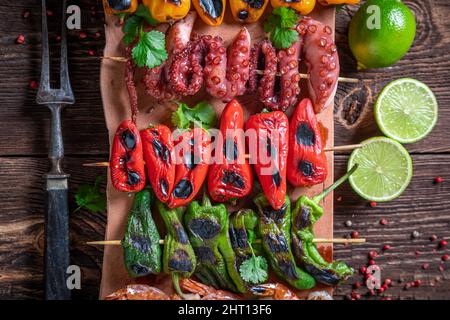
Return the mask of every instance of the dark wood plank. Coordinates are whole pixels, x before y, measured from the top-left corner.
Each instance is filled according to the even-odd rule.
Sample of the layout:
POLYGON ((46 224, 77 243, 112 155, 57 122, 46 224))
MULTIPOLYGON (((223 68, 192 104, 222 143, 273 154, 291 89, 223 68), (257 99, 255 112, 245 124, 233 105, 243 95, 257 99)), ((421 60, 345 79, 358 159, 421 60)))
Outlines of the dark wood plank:
MULTIPOLYGON (((348 262, 356 268, 367 263, 367 253, 371 250, 379 250, 380 256, 376 261, 382 268, 382 277, 394 279, 394 287, 385 294, 393 298, 409 299, 422 298, 447 299, 450 288, 450 267, 445 263, 446 272, 440 272, 438 268, 442 254, 449 251, 440 250, 433 252, 438 242, 430 242, 428 238, 433 235, 450 240, 450 200, 447 196, 450 192, 450 184, 446 182, 439 185, 433 184, 433 178, 438 174, 450 180, 450 155, 414 155, 415 175, 410 186, 402 197, 388 204, 380 204, 375 208, 370 208, 367 203, 352 192, 348 185, 336 191, 335 198, 343 197, 341 201, 335 201, 335 237, 348 236, 351 231, 357 230, 361 236, 369 239, 367 244, 355 246, 335 245, 335 258, 348 262), (419 288, 403 291, 404 282, 421 279, 424 284, 419 288), (385 244, 391 245, 393 249, 382 255, 381 247, 385 244), (415 229, 421 234, 418 239, 412 240, 410 235, 415 229), (378 221, 384 217, 390 222, 387 226, 381 226, 378 221), (430 263, 429 270, 421 270, 422 263, 430 263), (351 220, 353 224, 352 228, 345 227, 346 220, 351 220), (436 277, 441 277, 441 281, 431 286, 436 277), (415 256, 415 251, 423 252, 420 256, 415 256), (404 279, 401 284, 397 283, 397 279, 404 279)), ((45 158, 4 158, 0 159, 0 181, 0 200, 2 207, 0 218, 0 230, 2 237, 0 244, 0 299, 15 298, 42 298, 43 244, 44 190, 44 180, 42 176, 47 170, 48 164, 45 158)), ((82 289, 74 291, 74 299, 96 299, 98 295, 102 258, 102 248, 87 246, 86 241, 103 239, 106 219, 104 214, 93 214, 82 210, 71 214, 71 244, 72 264, 80 265, 82 272, 82 289)), ((81 164, 87 161, 98 161, 100 158, 68 157, 64 162, 67 172, 71 174, 69 202, 71 213, 75 209, 74 192, 81 183, 93 183, 96 176, 105 174, 104 168, 84 168, 81 164)), ((362 280, 358 276, 337 288, 335 298, 340 299, 351 292, 351 283, 362 280)), ((336 176, 342 175, 347 160, 346 156, 336 156, 336 176)), ((363 293, 367 291, 360 288, 359 292, 363 293)))
MULTIPOLYGON (((380 134, 373 118, 373 101, 384 85, 395 79, 403 77, 414 77, 427 83, 436 93, 440 106, 440 119, 436 128, 425 141, 408 146, 409 151, 424 153, 450 151, 450 140, 446 126, 450 119, 450 91, 448 85, 450 70, 450 27, 446 17, 450 15, 450 2, 443 0, 421 1, 404 1, 416 12, 418 23, 417 36, 412 49, 403 60, 391 68, 359 72, 355 71, 355 63, 347 44, 347 28, 353 9, 344 10, 337 15, 337 40, 342 66, 342 75, 360 78, 368 80, 372 96, 355 124, 349 124, 342 114, 343 105, 348 106, 353 99, 344 98, 355 89, 361 89, 362 85, 339 84, 335 108, 336 120, 336 145, 356 143, 366 138, 380 134)), ((40 70, 39 4, 32 0, 22 1, 11 7, 10 2, 2 0, 0 4, 0 14, 5 18, 0 21, 0 31, 3 36, 0 40, 0 104, 6 107, 0 120, 0 135, 10 138, 0 140, 0 155, 21 155, 25 154, 44 155, 47 151, 48 124, 49 114, 45 107, 37 106, 34 101, 36 92, 28 88, 29 80, 38 78, 40 70), (26 34, 26 45, 16 45, 14 41, 18 33, 26 34), (20 16, 25 8, 32 9, 32 18, 24 19, 20 16), (20 140, 20 145, 10 142, 20 140)), ((97 40, 90 37, 80 41, 77 31, 70 31, 69 36, 69 52, 71 76, 77 102, 66 110, 63 117, 64 138, 66 143, 66 153, 73 155, 104 155, 108 154, 107 134, 104 122, 99 86, 99 58, 87 55, 88 49, 94 49, 100 56, 104 43, 104 36, 97 40)), ((74 2, 80 6, 82 13, 82 29, 90 35, 103 30, 100 1, 93 2, 99 12, 96 18, 91 16, 92 1, 83 0, 74 2)), ((51 18, 51 40, 58 34, 59 22, 55 11, 55 16, 51 18)), ((360 97, 363 106, 365 99, 360 97)))

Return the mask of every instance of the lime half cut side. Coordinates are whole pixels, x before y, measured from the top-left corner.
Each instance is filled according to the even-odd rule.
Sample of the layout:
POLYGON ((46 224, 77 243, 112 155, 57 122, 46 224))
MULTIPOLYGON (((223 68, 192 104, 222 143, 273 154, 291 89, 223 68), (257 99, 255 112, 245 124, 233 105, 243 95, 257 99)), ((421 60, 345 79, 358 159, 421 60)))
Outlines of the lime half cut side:
POLYGON ((391 139, 384 137, 376 137, 364 141, 362 147, 353 151, 348 162, 348 169, 352 168, 356 163, 359 165, 357 170, 350 176, 349 181, 354 191, 364 198, 370 201, 383 202, 390 201, 400 196, 409 184, 413 173, 412 164, 412 160, 406 149, 399 143, 391 139))
POLYGON ((376 120, 380 129, 385 135, 402 143, 411 143, 419 141, 429 134, 436 124, 438 117, 438 105, 435 96, 429 87, 423 83, 413 79, 408 78, 404 78, 395 81, 387 85, 382 91, 377 100, 374 111, 376 120))

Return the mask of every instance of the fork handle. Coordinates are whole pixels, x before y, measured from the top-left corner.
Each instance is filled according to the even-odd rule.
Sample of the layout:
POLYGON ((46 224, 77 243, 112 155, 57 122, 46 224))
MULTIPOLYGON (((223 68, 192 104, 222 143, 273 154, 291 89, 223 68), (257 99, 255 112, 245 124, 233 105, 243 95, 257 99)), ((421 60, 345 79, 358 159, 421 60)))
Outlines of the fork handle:
POLYGON ((61 123, 61 112, 63 105, 61 104, 50 104, 48 106, 51 111, 52 116, 51 123, 50 147, 49 150, 49 158, 51 162, 51 169, 49 174, 54 175, 64 175, 61 166, 61 162, 64 156, 64 147, 62 134, 61 123))

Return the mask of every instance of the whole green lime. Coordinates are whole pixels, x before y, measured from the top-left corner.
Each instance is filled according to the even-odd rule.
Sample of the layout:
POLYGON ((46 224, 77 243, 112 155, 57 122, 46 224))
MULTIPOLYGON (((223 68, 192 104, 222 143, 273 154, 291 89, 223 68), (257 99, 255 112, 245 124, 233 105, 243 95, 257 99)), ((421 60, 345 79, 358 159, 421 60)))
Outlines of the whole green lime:
POLYGON ((402 58, 409 50, 414 40, 416 31, 416 26, 415 17, 411 10, 399 0, 368 0, 361 6, 352 19, 349 28, 349 45, 358 63, 358 69, 377 68, 381 68, 391 66, 402 58))

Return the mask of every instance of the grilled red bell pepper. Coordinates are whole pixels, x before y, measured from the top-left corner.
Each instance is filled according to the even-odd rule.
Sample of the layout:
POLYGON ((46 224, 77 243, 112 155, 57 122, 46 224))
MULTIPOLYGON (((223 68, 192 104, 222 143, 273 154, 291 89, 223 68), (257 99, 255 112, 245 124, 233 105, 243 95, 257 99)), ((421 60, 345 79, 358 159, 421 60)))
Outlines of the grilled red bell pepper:
POLYGON ((210 157, 209 146, 209 140, 206 131, 198 127, 190 130, 183 131, 175 144, 175 154, 176 162, 174 186, 169 198, 168 207, 175 208, 188 204, 197 194, 200 190, 207 175, 210 157))
POLYGON ((127 192, 136 192, 142 190, 145 185, 145 172, 144 165, 142 144, 138 129, 132 121, 128 120, 123 120, 117 129, 114 138, 111 152, 110 167, 112 184, 117 190, 127 192))
POLYGON ((276 210, 281 209, 285 202, 286 190, 286 163, 288 155, 288 149, 289 121, 286 115, 282 111, 266 112, 253 115, 247 120, 246 126, 248 138, 256 142, 249 141, 250 156, 263 190, 271 205, 276 210))
POLYGON ((321 183, 326 179, 327 173, 327 161, 325 155, 321 133, 311 101, 308 99, 303 99, 298 105, 290 121, 289 148, 289 152, 287 166, 287 177, 290 184, 297 187, 310 186, 321 183))
POLYGON ((220 129, 221 137, 219 147, 215 149, 215 159, 221 161, 218 163, 213 163, 210 167, 208 175, 208 188, 210 196, 214 201, 223 202, 233 199, 244 197, 250 193, 253 185, 253 177, 250 165, 245 157, 244 116, 244 112, 241 106, 236 99, 227 104, 221 115, 220 129))
POLYGON ((140 133, 143 144, 143 152, 147 170, 147 174, 151 185, 158 199, 163 203, 167 202, 173 189, 175 177, 175 156, 171 130, 166 125, 156 125, 141 131, 140 133))

